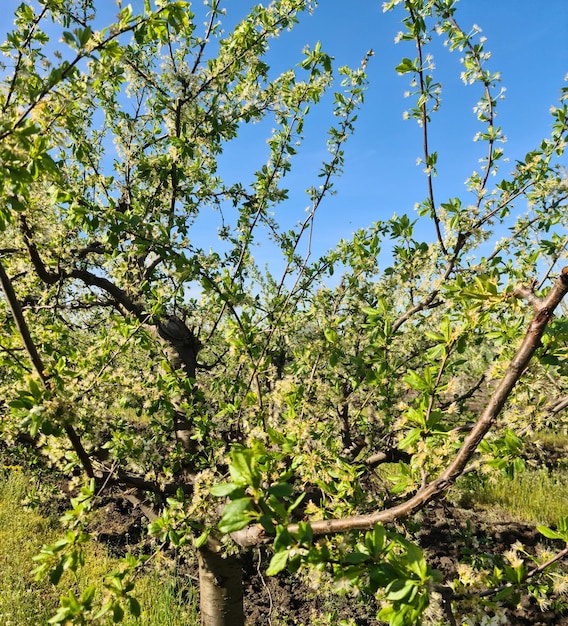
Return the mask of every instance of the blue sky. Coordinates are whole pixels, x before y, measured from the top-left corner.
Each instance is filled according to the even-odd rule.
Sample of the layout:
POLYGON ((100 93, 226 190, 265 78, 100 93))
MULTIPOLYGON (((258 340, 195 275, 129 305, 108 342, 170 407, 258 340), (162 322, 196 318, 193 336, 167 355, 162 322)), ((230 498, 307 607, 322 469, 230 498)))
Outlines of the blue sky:
MULTIPOLYGON (((356 133, 347 146, 345 173, 337 185, 338 194, 319 213, 316 243, 322 247, 377 219, 386 219, 394 213, 412 213, 414 205, 426 197, 426 179, 416 161, 422 152, 421 131, 415 122, 403 119, 403 112, 411 103, 402 96, 408 88, 409 76, 398 76, 394 69, 403 56, 415 57, 415 49, 411 43, 393 44, 395 36, 401 28, 402 8, 383 14, 380 1, 360 0, 325 0, 313 16, 298 26, 290 39, 290 45, 296 52, 305 43, 321 40, 324 48, 336 57, 336 63, 355 65, 368 48, 376 52, 368 67, 369 85, 364 106, 359 116, 356 133)), ((502 85, 507 88, 505 100, 499 103, 497 121, 503 128, 508 140, 504 147, 510 162, 501 166, 501 175, 511 170, 515 161, 537 146, 550 130, 550 106, 556 103, 568 68, 568 3, 564 0, 461 0, 455 17, 465 30, 477 23, 487 38, 486 48, 492 52, 489 68, 502 73, 502 85)), ((465 86, 460 79, 459 52, 452 53, 435 42, 436 77, 443 85, 442 108, 433 118, 431 130, 431 150, 438 150, 439 157, 435 193, 438 202, 455 195, 466 197, 464 181, 478 165, 476 160, 484 154, 485 144, 471 142, 480 126, 471 110, 481 95, 478 86, 465 86)))
MULTIPOLYGON (((337 195, 328 199, 318 212, 313 247, 315 256, 358 229, 393 214, 412 213, 414 205, 426 197, 426 179, 415 160, 422 155, 421 130, 415 122, 403 120, 403 112, 412 103, 402 95, 408 89, 409 75, 399 77, 394 69, 403 57, 415 57, 415 48, 411 42, 393 44, 405 13, 400 6, 390 13, 382 13, 382 0, 322 0, 313 17, 306 14, 292 33, 286 33, 272 45, 270 61, 276 66, 293 66, 301 60, 303 46, 321 41, 323 49, 335 58, 335 64, 357 66, 367 50, 372 48, 375 54, 368 67, 369 84, 364 107, 360 112, 355 134, 347 144, 344 174, 336 184, 337 195)), ((487 38, 486 49, 492 51, 489 69, 501 72, 507 98, 498 105, 498 121, 508 139, 504 147, 510 162, 501 166, 500 175, 504 175, 550 132, 550 106, 556 103, 568 68, 568 2, 564 0, 460 0, 456 16, 458 23, 466 30, 476 23, 487 38)), ((443 84, 442 109, 434 116, 431 128, 431 150, 438 152, 438 176, 435 180, 435 196, 438 203, 458 195, 468 202, 463 182, 478 165, 477 161, 484 154, 485 145, 472 142, 473 135, 481 128, 471 110, 481 93, 477 86, 465 86, 460 79, 459 52, 451 53, 436 40, 433 47, 436 65, 436 79, 443 84)), ((326 132, 332 120, 330 101, 323 101, 321 107, 316 107, 306 127, 306 141, 287 180, 291 189, 290 200, 278 210, 276 217, 293 223, 303 218, 308 201, 302 190, 318 182, 317 173, 326 154, 326 132)), ((244 128, 237 144, 227 147, 221 173, 226 179, 252 183, 254 170, 260 167, 268 155, 266 126, 244 128)), ((225 0, 229 23, 233 22, 254 3, 243 0, 225 0)), ((102 21, 112 21, 116 11, 114 0, 98 0, 102 21)), ((10 15, 20 0, 4 0, 4 16, 10 15)), ((0 22, 1 34, 11 26, 5 16, 0 22)), ((142 8, 143 0, 132 0, 134 10, 142 8)), ((202 2, 196 2, 195 11, 202 11, 202 2)))
MULTIPOLYGON (((292 33, 285 35, 272 46, 272 53, 279 61, 296 62, 305 44, 314 45, 319 39, 325 51, 334 56, 336 64, 356 66, 371 47, 375 54, 368 66, 369 85, 354 135, 347 144, 344 174, 336 184, 337 195, 328 199, 318 212, 313 244, 313 254, 322 252, 353 232, 377 220, 388 219, 393 213, 414 215, 414 205, 426 197, 426 178, 415 160, 423 154, 421 130, 415 122, 403 119, 403 113, 412 103, 403 97, 409 86, 409 75, 399 76, 394 69, 403 57, 415 57, 415 48, 411 42, 393 43, 405 13, 401 7, 384 14, 380 0, 323 0, 313 16, 306 16, 292 33)), ((504 147, 508 162, 502 164, 497 180, 512 170, 515 162, 537 146, 549 133, 551 125, 550 107, 557 103, 568 69, 568 3, 564 0, 460 0, 456 17, 458 23, 467 31, 476 23, 487 40, 485 47, 493 53, 488 68, 501 73, 507 97, 499 102, 497 120, 508 140, 504 147)), ((475 133, 482 129, 472 110, 482 93, 478 86, 465 86, 460 78, 460 54, 443 47, 439 39, 432 47, 436 64, 436 79, 443 84, 442 108, 433 118, 430 130, 430 150, 438 152, 438 175, 434 182, 437 204, 457 195, 469 204, 464 183, 486 151, 486 144, 472 142, 475 133)), ((308 199, 299 192, 314 183, 322 159, 326 157, 325 134, 330 122, 330 103, 324 103, 306 127, 306 143, 298 156, 297 166, 287 180, 292 191, 288 205, 278 211, 299 216, 308 199)), ((249 159, 238 159, 244 148, 250 157, 266 154, 261 135, 253 131, 244 131, 241 143, 227 150, 227 160, 233 175, 247 180, 249 159)), ((427 226, 421 234, 426 240, 433 237, 427 226)), ((236 3, 227 2, 229 14, 236 3)))

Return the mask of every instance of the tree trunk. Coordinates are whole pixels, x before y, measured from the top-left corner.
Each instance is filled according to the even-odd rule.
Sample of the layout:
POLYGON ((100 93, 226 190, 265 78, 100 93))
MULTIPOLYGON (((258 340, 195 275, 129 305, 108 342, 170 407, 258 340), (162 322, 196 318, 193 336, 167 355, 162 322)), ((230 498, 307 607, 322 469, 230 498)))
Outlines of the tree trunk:
POLYGON ((198 557, 199 567, 201 626, 244 626, 243 592, 242 585, 242 566, 240 558, 236 556, 224 556, 213 548, 207 546, 199 550, 198 557))
MULTIPOLYGON (((244 626, 244 619, 241 560, 236 556, 224 556, 211 537, 206 545, 198 551, 200 591, 201 626, 244 626)), ((157 333, 165 343, 169 359, 174 370, 183 371, 189 379, 195 380, 197 369, 197 355, 202 346, 193 332, 181 319, 173 315, 165 318, 157 325, 157 333)), ((174 423, 176 435, 186 450, 191 451, 195 442, 191 439, 192 425, 186 418, 182 411, 176 411, 174 423)), ((192 398, 186 398, 190 403, 192 398)))

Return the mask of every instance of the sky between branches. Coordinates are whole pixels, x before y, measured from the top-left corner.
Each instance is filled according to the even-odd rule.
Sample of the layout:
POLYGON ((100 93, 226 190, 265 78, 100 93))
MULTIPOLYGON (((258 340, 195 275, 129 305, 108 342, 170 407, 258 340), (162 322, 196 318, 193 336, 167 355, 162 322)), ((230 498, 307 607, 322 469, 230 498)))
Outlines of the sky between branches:
MULTIPOLYGON (((369 87, 356 126, 356 133, 347 144, 344 174, 335 186, 337 194, 327 200, 318 212, 313 243, 313 256, 319 255, 355 230, 396 214, 413 214, 415 204, 426 198, 426 178, 416 161, 422 154, 421 131, 414 121, 404 121, 403 112, 413 104, 403 96, 409 87, 409 75, 399 77, 394 69, 403 57, 415 57, 415 49, 411 41, 394 45, 394 40, 401 27, 402 9, 383 14, 381 0, 322 0, 314 15, 304 15, 299 25, 272 44, 269 62, 280 71, 301 61, 303 47, 321 41, 323 50, 334 57, 336 66, 347 65, 356 67, 370 48, 375 53, 368 67, 369 87)), ((564 0, 461 0, 455 17, 464 31, 476 24, 487 38, 486 49, 492 52, 489 69, 501 72, 507 98, 499 102, 497 121, 508 140, 504 147, 509 161, 501 164, 500 177, 512 170, 515 162, 537 146, 550 130, 549 108, 557 102, 564 78, 568 72, 568 2, 564 0)), ((433 118, 430 130, 430 150, 438 152, 438 175, 435 181, 435 197, 437 204, 457 195, 467 202, 464 181, 478 165, 477 160, 485 154, 485 146, 471 141, 476 132, 482 129, 472 110, 481 93, 479 86, 465 86, 460 79, 459 52, 451 53, 442 47, 440 38, 432 47, 436 68, 436 79, 443 84, 442 108, 433 118)), ((290 226, 298 220, 309 201, 303 190, 318 183, 317 173, 327 155, 325 142, 327 129, 332 122, 330 99, 314 109, 306 127, 306 140, 286 181, 291 190, 289 201, 278 210, 277 218, 293 215, 290 226)), ((228 181, 250 183, 254 172, 269 157, 266 142, 269 126, 245 127, 238 140, 228 147, 222 159, 222 176, 228 181)), ((228 29, 254 4, 242 0, 226 0, 228 29)), ((117 10, 114 0, 97 0, 99 25, 114 22, 117 10)), ((0 31, 3 40, 19 0, 4 0, 0 31)), ((132 0, 133 10, 142 12, 144 0, 132 0)), ((194 3, 194 10, 204 20, 202 3, 194 3)))

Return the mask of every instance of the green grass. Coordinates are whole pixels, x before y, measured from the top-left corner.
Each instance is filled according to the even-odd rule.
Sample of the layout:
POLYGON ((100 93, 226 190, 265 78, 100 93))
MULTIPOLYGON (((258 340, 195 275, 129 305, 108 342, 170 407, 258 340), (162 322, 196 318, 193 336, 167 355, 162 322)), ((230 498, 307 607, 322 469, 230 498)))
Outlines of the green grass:
POLYGON ((568 449, 568 434, 556 432, 557 431, 540 431, 533 436, 533 440, 538 441, 545 445, 559 449, 568 449))
MULTIPOLYGON (((30 481, 21 471, 13 470, 4 474, 0 473, 0 623, 4 626, 43 626, 55 612, 59 604, 59 596, 66 590, 63 582, 57 589, 48 582, 35 582, 31 573, 34 566, 32 556, 37 554, 43 544, 53 542, 62 535, 55 520, 42 516, 38 511, 25 508, 22 503, 32 489, 30 481)), ((496 474, 483 480, 476 479, 462 483, 462 505, 483 507, 497 512, 501 510, 522 521, 554 527, 560 517, 568 515, 568 471, 561 469, 550 471, 529 469, 512 479, 496 474)), ((168 574, 154 573, 140 576, 134 594, 142 605, 142 614, 138 620, 127 614, 123 623, 126 626, 177 626, 181 624, 190 626, 198 624, 197 604, 192 586, 168 574)), ((103 547, 94 543, 87 546, 86 561, 76 584, 79 591, 94 582, 99 584, 105 575, 119 564, 107 554, 103 547)))
MULTIPOLYGON (((54 521, 44 517, 34 510, 27 510, 21 503, 30 491, 30 480, 19 471, 12 471, 3 476, 0 472, 0 623, 4 626, 42 626, 54 614, 59 604, 59 597, 65 590, 64 581, 57 588, 45 581, 35 582, 31 572, 35 564, 32 559, 44 543, 52 542, 60 538, 61 532, 54 521)), ((198 624, 197 609, 192 587, 188 584, 182 594, 183 585, 170 575, 149 573, 139 577, 134 594, 142 605, 142 614, 138 620, 127 614, 123 622, 124 626, 173 626, 198 624)), ((101 581, 106 574, 117 566, 118 561, 108 556, 103 547, 94 544, 87 546, 85 562, 76 584, 79 590, 94 582, 102 589, 101 581)))
POLYGON ((51 616, 58 603, 58 597, 48 583, 33 583, 31 573, 33 567, 32 556, 37 553, 43 543, 55 540, 56 532, 50 523, 36 512, 24 510, 19 504, 25 495, 29 483, 22 474, 13 472, 0 483, 0 622, 6 626, 23 626, 29 624, 42 624, 51 616))
POLYGON ((568 515, 568 472, 560 470, 550 471, 543 470, 527 470, 519 474, 512 479, 504 475, 489 478, 483 482, 479 481, 469 495, 470 502, 485 507, 499 507, 520 520, 533 523, 554 526, 560 518, 568 515))

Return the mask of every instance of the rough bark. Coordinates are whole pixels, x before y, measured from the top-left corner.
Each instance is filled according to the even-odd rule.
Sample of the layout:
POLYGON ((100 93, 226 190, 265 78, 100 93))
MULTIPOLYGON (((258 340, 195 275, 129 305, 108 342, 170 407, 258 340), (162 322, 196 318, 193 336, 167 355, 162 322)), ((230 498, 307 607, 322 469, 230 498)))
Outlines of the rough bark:
MULTIPOLYGON (((242 565, 239 556, 224 556, 214 541, 210 539, 207 545, 198 551, 201 620, 202 626, 244 626, 243 590, 242 585, 242 565)), ((167 316, 156 327, 159 337, 166 343, 168 356, 173 369, 184 372, 187 377, 195 380, 197 367, 197 355, 201 347, 200 342, 184 322, 175 316, 167 316)), ((176 411, 175 429, 177 437, 188 451, 192 449, 192 426, 181 411, 176 411)))
MULTIPOLYGON (((181 319, 173 315, 165 317, 156 327, 157 334, 163 343, 165 351, 173 369, 181 372, 190 379, 195 380, 197 367, 197 355, 202 346, 198 339, 193 332, 181 319)), ((184 449, 189 452, 193 452, 195 448, 195 442, 192 438, 193 432, 192 424, 186 417, 185 413, 177 407, 181 400, 180 396, 175 402, 176 408, 174 418, 174 430, 176 437, 181 443, 184 449)))
POLYGON ((196 375, 197 359, 197 355, 201 347, 199 340, 195 337, 194 333, 176 316, 167 316, 158 324, 157 329, 159 336, 169 344, 170 350, 169 356, 174 369, 183 369, 189 378, 195 379, 196 375))

